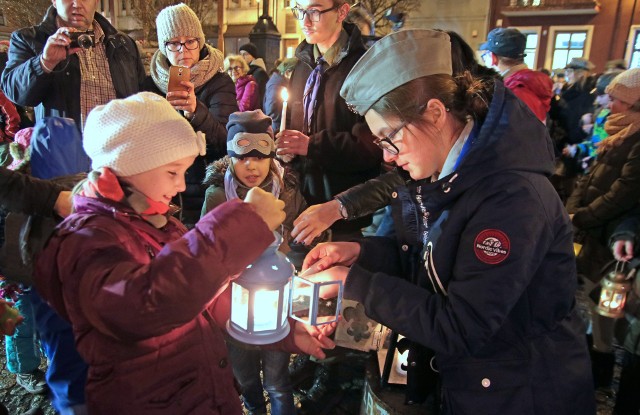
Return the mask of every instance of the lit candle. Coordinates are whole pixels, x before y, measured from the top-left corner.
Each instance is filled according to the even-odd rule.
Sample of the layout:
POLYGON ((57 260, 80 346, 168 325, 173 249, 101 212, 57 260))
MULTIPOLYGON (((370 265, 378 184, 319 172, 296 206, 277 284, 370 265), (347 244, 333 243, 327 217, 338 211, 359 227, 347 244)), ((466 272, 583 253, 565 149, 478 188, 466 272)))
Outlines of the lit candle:
MULTIPOLYGON (((283 101, 281 120, 280 127, 280 131, 286 130, 287 113, 287 109, 288 93, 287 88, 283 88, 281 92, 281 97, 283 101)), ((278 156, 283 162, 288 163, 292 161, 295 156, 294 154, 283 154, 278 156)))
POLYGON ((287 114, 287 110, 288 92, 286 88, 283 88, 281 92, 281 97, 283 101, 282 110, 280 129, 280 131, 285 130, 286 128, 287 114))

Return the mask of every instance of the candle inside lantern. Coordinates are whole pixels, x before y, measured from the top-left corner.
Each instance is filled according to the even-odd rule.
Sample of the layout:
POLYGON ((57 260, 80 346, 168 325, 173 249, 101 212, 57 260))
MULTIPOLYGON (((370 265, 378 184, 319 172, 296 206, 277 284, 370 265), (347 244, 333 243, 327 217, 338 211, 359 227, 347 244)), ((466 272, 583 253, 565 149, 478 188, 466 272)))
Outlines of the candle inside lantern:
POLYGON ((283 88, 281 92, 281 97, 283 102, 282 109, 280 128, 280 131, 286 129, 287 114, 288 98, 288 93, 287 88, 283 88))

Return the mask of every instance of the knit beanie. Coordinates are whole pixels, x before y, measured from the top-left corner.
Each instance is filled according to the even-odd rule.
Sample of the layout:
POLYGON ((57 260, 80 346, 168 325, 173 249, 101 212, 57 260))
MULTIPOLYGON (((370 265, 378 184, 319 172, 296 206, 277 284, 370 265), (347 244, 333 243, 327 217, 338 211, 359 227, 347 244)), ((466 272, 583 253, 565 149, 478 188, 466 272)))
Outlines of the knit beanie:
POLYGON ((634 69, 629 69, 616 76, 606 88, 606 93, 628 104, 635 104, 640 98, 640 68, 632 68, 634 69))
POLYGON ((181 36, 197 38, 199 41, 200 51, 205 45, 205 37, 200 20, 192 9, 184 3, 181 3, 176 5, 167 7, 160 11, 156 19, 157 33, 158 43, 160 52, 166 55, 166 49, 163 44, 171 39, 176 38, 181 36))
POLYGON ((258 51, 258 49, 256 45, 252 43, 248 43, 241 46, 240 45, 239 51, 245 51, 253 56, 254 58, 255 59, 259 58, 258 51))
POLYGON ((607 87, 611 82, 614 78, 622 72, 621 70, 617 70, 617 71, 605 73, 599 76, 596 82, 596 91, 597 95, 602 95, 606 93, 605 91, 607 87))
POLYGON ((230 115, 227 125, 227 152, 230 157, 246 157, 271 158, 275 157, 275 144, 271 118, 265 115, 260 109, 252 111, 235 112, 230 115))
POLYGON ((83 148, 92 161, 91 168, 95 170, 107 166, 118 176, 125 177, 145 172, 190 156, 204 155, 206 150, 204 134, 195 132, 188 121, 177 112, 165 98, 150 92, 142 92, 124 99, 115 99, 104 105, 95 107, 88 115, 84 131, 83 148))

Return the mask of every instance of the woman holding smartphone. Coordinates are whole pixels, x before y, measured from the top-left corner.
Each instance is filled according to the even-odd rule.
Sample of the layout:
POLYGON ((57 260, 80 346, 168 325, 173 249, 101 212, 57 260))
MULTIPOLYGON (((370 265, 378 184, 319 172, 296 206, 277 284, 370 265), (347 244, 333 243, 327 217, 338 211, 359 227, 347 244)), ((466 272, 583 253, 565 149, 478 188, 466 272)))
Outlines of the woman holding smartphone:
MULTIPOLYGON (((159 49, 152 58, 150 68, 151 75, 147 78, 145 89, 161 94, 166 97, 176 110, 180 111, 195 130, 205 133, 207 142, 207 159, 213 161, 226 155, 226 125, 229 115, 238 110, 235 95, 235 86, 230 77, 222 71, 223 63, 223 55, 221 51, 205 43, 205 38, 200 21, 194 11, 184 3, 164 8, 158 15, 156 20, 159 49), (171 66, 187 67, 182 74, 190 74, 187 79, 175 83, 183 88, 169 91, 171 66)), ((199 155, 187 176, 187 189, 182 195, 182 221, 190 227, 197 222, 204 199, 204 191, 200 184, 203 178, 207 160, 199 155)))

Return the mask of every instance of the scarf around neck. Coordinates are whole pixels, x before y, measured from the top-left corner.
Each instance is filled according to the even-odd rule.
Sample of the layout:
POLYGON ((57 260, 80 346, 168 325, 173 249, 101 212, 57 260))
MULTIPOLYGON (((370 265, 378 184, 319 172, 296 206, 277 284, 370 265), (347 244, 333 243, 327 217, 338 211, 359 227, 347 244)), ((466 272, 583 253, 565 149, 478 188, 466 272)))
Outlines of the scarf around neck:
POLYGON ((168 214, 170 207, 163 203, 152 200, 133 187, 125 183, 121 182, 118 178, 109 168, 104 167, 97 170, 93 170, 88 174, 87 179, 83 184, 79 194, 83 196, 94 198, 103 198, 121 203, 131 208, 145 220, 157 228, 161 228, 167 224, 168 220, 168 214))
MULTIPOLYGON (((191 75, 190 80, 194 85, 196 91, 209 81, 216 74, 223 71, 223 54, 217 49, 207 44, 205 46, 209 54, 205 58, 199 61, 191 67, 191 75)), ((168 85, 169 75, 171 65, 167 57, 158 50, 152 57, 150 67, 150 74, 155 84, 162 92, 166 94, 168 85)))
MULTIPOLYGON (((237 180, 236 180, 232 162, 232 160, 225 172, 224 181, 225 195, 227 201, 240 198, 239 193, 243 193, 245 196, 249 189, 249 188, 237 180)), ((265 180, 259 187, 266 191, 270 191, 277 198, 279 198, 281 190, 280 186, 280 182, 283 181, 284 173, 284 169, 277 160, 273 159, 278 172, 277 175, 273 172, 270 173, 265 180)))
POLYGON ((613 114, 609 114, 605 123, 604 128, 606 132, 609 136, 601 141, 598 145, 597 153, 600 154, 608 150, 621 144, 623 140, 640 130, 640 112, 634 111, 625 111, 625 112, 613 114))

